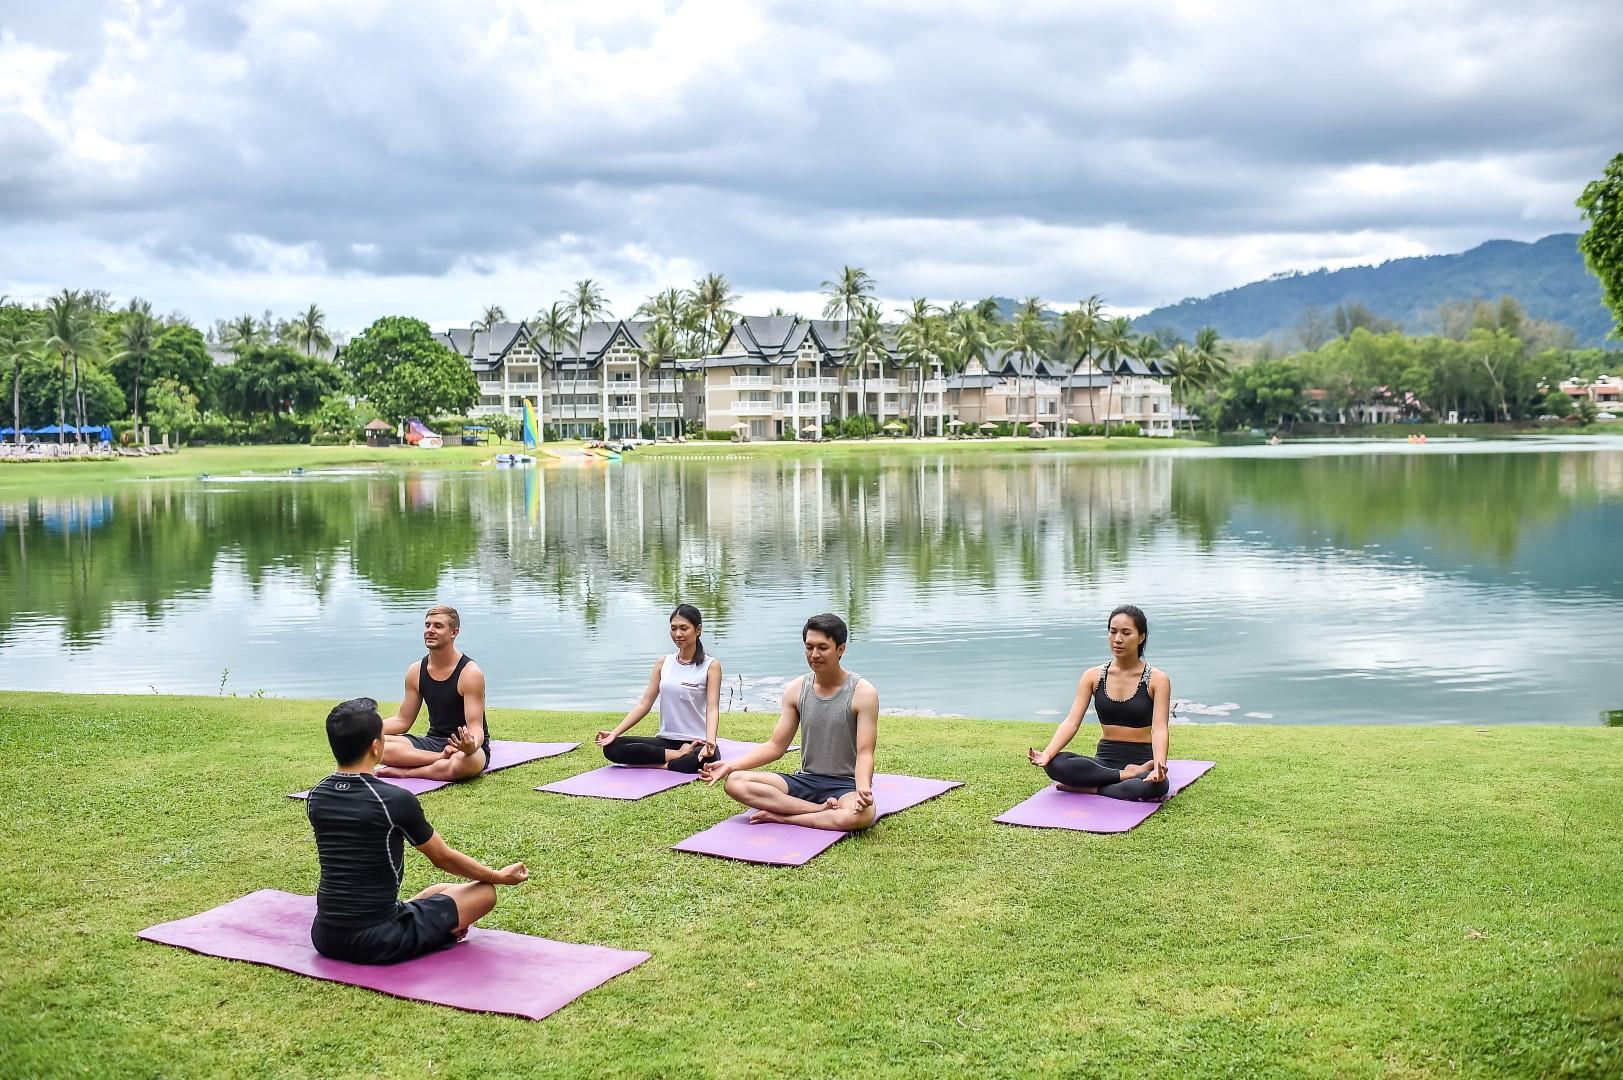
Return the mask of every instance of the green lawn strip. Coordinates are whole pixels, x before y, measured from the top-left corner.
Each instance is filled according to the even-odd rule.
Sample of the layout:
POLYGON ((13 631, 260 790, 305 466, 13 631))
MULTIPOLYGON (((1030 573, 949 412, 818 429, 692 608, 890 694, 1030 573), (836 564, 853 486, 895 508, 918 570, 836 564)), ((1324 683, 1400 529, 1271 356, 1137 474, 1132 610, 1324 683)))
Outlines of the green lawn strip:
MULTIPOLYGON (((0 949, 0 1075, 238 1076, 851 1075, 1441 1075, 1607 1076, 1623 1070, 1623 841, 1623 732, 1602 728, 1177 727, 1174 756, 1217 759, 1217 768, 1132 833, 1110 837, 997 825, 990 819, 1045 783, 1020 757, 1045 729, 1028 723, 884 717, 879 769, 966 780, 968 785, 883 822, 799 868, 761 867, 669 851, 669 845, 733 812, 720 793, 695 783, 636 803, 554 796, 531 788, 598 764, 589 736, 608 716, 495 710, 503 737, 583 741, 582 749, 423 797, 429 818, 451 842, 488 861, 523 858, 533 880, 504 894, 489 926, 654 953, 653 959, 539 1023, 462 1013, 136 941, 135 931, 267 887, 310 893, 318 877, 303 804, 284 798, 329 771, 320 724, 326 701, 0 694, 14 781, 0 798, 8 857, 0 908, 11 929, 0 949)), ((763 737, 770 716, 727 717, 728 736, 763 737)), ((417 889, 441 876, 413 853, 405 885, 417 889)))

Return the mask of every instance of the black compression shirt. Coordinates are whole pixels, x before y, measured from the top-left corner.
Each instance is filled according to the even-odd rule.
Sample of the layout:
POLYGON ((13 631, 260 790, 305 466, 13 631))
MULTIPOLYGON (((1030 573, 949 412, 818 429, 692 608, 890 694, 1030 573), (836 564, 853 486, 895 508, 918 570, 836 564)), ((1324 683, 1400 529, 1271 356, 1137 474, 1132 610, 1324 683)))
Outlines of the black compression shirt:
POLYGON ((429 714, 428 736, 449 740, 465 722, 464 699, 458 688, 458 679, 471 658, 463 654, 446 680, 435 680, 430 676, 428 656, 421 661, 419 676, 419 691, 429 714))
POLYGON ((313 788, 305 804, 315 834, 321 870, 317 898, 317 918, 328 925, 367 926, 389 917, 396 907, 404 866, 403 839, 418 847, 434 835, 414 794, 365 774, 335 772, 313 788))

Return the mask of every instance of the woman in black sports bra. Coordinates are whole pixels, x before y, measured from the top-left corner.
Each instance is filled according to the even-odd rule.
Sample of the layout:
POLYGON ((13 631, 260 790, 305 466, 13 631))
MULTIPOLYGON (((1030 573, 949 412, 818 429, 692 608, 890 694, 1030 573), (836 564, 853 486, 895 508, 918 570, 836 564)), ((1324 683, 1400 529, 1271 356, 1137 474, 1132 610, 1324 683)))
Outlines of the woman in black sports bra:
POLYGON ((1169 749, 1170 680, 1162 671, 1150 668, 1142 657, 1147 638, 1147 618, 1137 606, 1123 605, 1113 610, 1107 627, 1112 658, 1102 666, 1091 668, 1082 675, 1070 711, 1043 752, 1028 750, 1030 763, 1043 769, 1060 788, 1128 800, 1159 799, 1167 794, 1166 766, 1169 749), (1062 750, 1076 735, 1092 700, 1101 725, 1101 737, 1093 758, 1062 750))

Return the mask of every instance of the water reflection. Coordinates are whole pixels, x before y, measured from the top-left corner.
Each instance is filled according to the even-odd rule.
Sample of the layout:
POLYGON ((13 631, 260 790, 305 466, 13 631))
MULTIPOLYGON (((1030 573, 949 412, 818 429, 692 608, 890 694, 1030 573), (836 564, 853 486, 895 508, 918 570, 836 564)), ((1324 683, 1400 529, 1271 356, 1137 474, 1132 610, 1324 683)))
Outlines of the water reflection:
POLYGON ((604 468, 290 477, 122 486, 96 496, 0 502, 0 657, 8 686, 213 692, 229 668, 232 689, 288 694, 391 694, 414 647, 415 615, 433 599, 464 610, 464 645, 491 673, 494 702, 619 708, 663 643, 663 614, 678 598, 698 604, 735 699, 770 707, 777 682, 800 667, 796 630, 806 614, 828 607, 848 615, 857 636, 850 661, 882 686, 886 705, 1031 718, 1065 706, 1079 669, 1099 658, 1103 613, 1128 598, 1152 613, 1152 657, 1176 676, 1179 695, 1215 706, 1186 713, 1294 722, 1559 720, 1590 723, 1608 705, 1604 654, 1623 589, 1614 543, 1623 522, 1623 452, 1092 457, 1045 455, 967 461, 951 456, 848 461, 641 462, 604 468))

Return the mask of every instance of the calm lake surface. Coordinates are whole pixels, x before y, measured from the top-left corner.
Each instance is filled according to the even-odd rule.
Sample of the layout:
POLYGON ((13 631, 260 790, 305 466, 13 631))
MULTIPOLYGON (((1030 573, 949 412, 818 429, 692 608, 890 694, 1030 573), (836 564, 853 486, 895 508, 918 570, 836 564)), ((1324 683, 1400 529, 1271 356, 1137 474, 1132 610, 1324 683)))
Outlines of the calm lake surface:
POLYGON ((621 709, 639 693, 655 656, 669 649, 665 616, 678 598, 704 610, 706 646, 726 667, 725 706, 773 709, 780 685, 803 669, 797 632, 805 616, 826 609, 845 614, 854 628, 847 664, 876 682, 885 708, 1052 721, 1066 709, 1080 670, 1105 658, 1105 617, 1116 603, 1136 602, 1151 615, 1150 661, 1171 673, 1182 720, 1290 723, 1594 723, 1623 702, 1623 439, 1463 443, 1310 444, 1107 457, 1077 454, 925 455, 837 461, 649 460, 597 467, 414 473, 383 471, 114 484, 96 493, 0 499, 0 685, 6 688, 397 699, 427 605, 451 602, 463 613, 461 646, 486 668, 492 705, 621 709))

